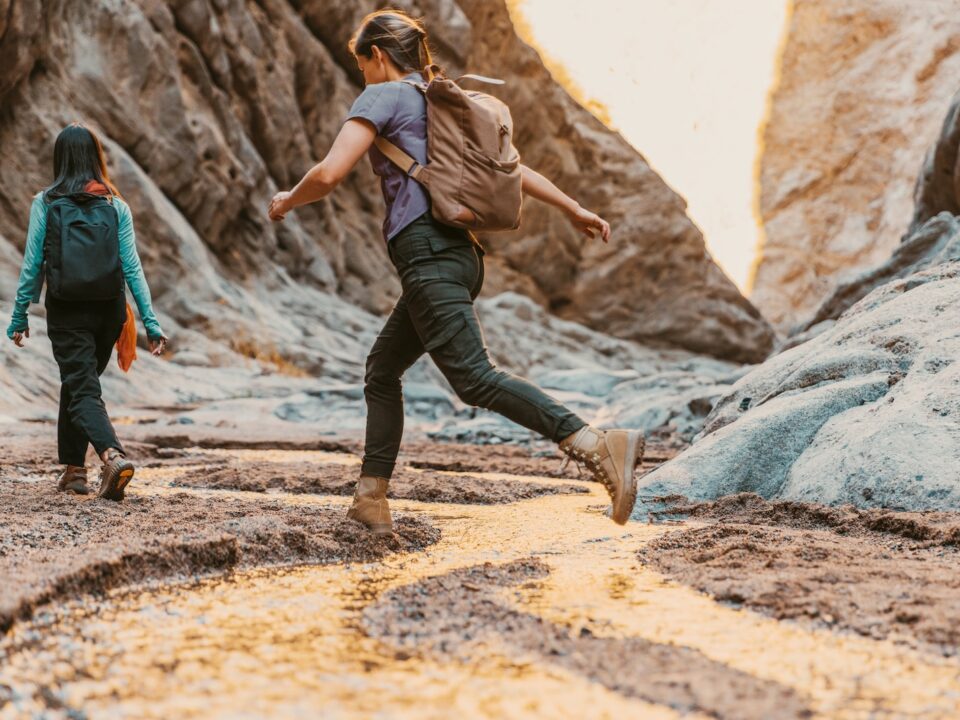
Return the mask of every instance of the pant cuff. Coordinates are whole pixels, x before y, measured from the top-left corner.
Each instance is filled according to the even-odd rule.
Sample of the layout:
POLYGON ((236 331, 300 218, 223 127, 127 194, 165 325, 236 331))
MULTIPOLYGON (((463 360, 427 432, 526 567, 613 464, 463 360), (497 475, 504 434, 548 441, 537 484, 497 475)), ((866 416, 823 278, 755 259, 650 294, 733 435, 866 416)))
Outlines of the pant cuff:
POLYGON ((395 467, 395 463, 390 463, 382 461, 368 460, 363 460, 361 467, 361 474, 388 479, 389 480, 392 476, 395 467))
POLYGON ((553 441, 558 443, 562 440, 578 431, 588 424, 578 417, 565 419, 558 427, 553 441))
POLYGON ((95 443, 91 442, 98 457, 101 457, 104 451, 112 448, 118 450, 121 454, 127 455, 122 445, 118 439, 116 438, 106 441, 105 444, 101 442, 95 443))

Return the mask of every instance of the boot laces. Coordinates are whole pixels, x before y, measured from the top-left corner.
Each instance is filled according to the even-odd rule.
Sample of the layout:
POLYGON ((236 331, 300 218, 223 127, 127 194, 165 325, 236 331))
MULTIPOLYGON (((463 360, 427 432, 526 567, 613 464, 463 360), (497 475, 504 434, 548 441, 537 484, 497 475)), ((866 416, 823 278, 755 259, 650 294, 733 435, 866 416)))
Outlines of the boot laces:
POLYGON ((608 476, 600 463, 596 452, 590 454, 578 447, 579 441, 587 429, 586 425, 574 438, 568 449, 564 450, 565 454, 560 467, 560 472, 563 472, 572 460, 577 468, 579 478, 582 474, 580 460, 584 463, 593 476, 594 480, 600 482, 606 489, 612 498, 615 493, 613 479, 608 476))

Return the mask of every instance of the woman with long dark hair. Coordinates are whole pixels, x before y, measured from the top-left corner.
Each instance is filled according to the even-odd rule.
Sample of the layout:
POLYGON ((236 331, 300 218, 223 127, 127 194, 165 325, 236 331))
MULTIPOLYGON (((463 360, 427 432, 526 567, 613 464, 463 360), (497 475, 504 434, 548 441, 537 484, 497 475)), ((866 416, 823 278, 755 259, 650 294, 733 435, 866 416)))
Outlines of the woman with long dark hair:
MULTIPOLYGON (((434 80, 435 70, 423 24, 400 11, 373 12, 364 19, 349 44, 367 85, 352 107, 326 158, 312 168, 291 191, 277 193, 269 207, 270 218, 279 222, 290 209, 325 198, 367 152, 378 176, 387 209, 383 232, 389 255, 401 279, 402 294, 367 358, 365 385, 367 417, 365 450, 355 497, 348 515, 381 535, 393 531, 386 494, 400 446, 404 416, 400 377, 424 352, 429 354, 463 402, 494 411, 559 443, 567 457, 583 462, 608 491, 613 502, 612 517, 618 524, 627 521, 637 495, 633 473, 643 451, 642 432, 594 429, 531 383, 496 368, 488 355, 473 303, 484 282, 482 252, 468 230, 437 221, 431 211, 431 197, 415 176, 416 165, 427 166, 427 107, 422 84, 434 80), (374 143, 379 136, 415 162, 406 172, 374 143)), ((561 209, 577 230, 607 242, 611 229, 606 221, 578 204, 540 174, 522 165, 522 192, 561 209)))
POLYGON ((85 458, 90 443, 103 463, 98 495, 117 502, 124 498, 124 490, 135 473, 133 464, 127 459, 103 403, 99 378, 107 364, 127 318, 124 284, 130 287, 146 329, 152 354, 160 355, 168 342, 153 311, 150 294, 138 256, 131 212, 110 180, 101 143, 90 129, 76 122, 59 133, 54 146, 53 183, 35 196, 31 208, 24 258, 12 318, 6 334, 19 348, 30 335, 27 312, 30 301, 38 302, 42 285, 48 283, 45 298, 48 334, 61 377, 58 435, 59 462, 66 466, 58 481, 59 490, 79 494, 88 494, 85 458))

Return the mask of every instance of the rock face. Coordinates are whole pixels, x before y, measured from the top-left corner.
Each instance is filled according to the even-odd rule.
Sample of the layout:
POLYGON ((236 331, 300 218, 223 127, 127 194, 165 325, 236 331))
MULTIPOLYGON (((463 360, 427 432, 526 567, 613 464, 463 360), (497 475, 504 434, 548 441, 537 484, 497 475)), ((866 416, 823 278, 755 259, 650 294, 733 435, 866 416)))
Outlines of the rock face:
POLYGON ((892 280, 906 277, 925 268, 954 260, 960 260, 960 219, 945 210, 922 224, 898 246, 889 260, 875 268, 866 271, 839 286, 823 303, 810 321, 807 329, 837 318, 871 291, 892 280))
MULTIPOLYGON (((913 211, 911 192, 926 151, 957 88, 960 71, 960 0, 927 0, 919 3, 896 0, 794 0, 779 82, 774 91, 768 121, 763 132, 759 208, 766 237, 754 277, 752 299, 774 325, 786 331, 809 320, 811 314, 848 275, 883 262, 898 243, 913 211)), ((948 207, 935 200, 936 211, 919 208, 919 224, 948 207)), ((924 193, 944 187, 946 178, 938 175, 935 183, 926 182, 924 193)))
POLYGON ((945 120, 939 137, 928 151, 916 183, 915 195, 916 205, 908 232, 887 261, 875 267, 855 275, 840 284, 823 302, 807 324, 807 330, 836 318, 877 287, 896 278, 903 278, 928 267, 953 260, 960 260, 960 181, 960 94, 954 98, 945 120))
POLYGON ((915 197, 916 205, 910 229, 914 231, 936 215, 945 212, 955 216, 960 215, 960 92, 954 98, 945 119, 938 139, 927 153, 915 189, 915 197))
POLYGON ((960 316, 960 261, 948 262, 879 287, 853 306, 835 325, 808 342, 777 355, 739 380, 708 416, 702 435, 687 452, 643 478, 641 492, 648 497, 675 493, 694 498, 713 498, 746 490, 771 498, 911 509, 956 509, 960 502, 960 354, 957 320, 960 316))
MULTIPOLYGON (((0 141, 5 149, 0 171, 0 229, 4 277, 15 276, 25 226, 31 194, 48 183, 54 135, 68 122, 81 117, 105 136, 114 178, 132 205, 144 261, 163 322, 181 344, 214 340, 228 353, 256 338, 308 373, 340 372, 356 352, 357 308, 376 315, 388 309, 399 290, 379 233, 382 204, 377 184, 366 162, 327 200, 296 212, 281 226, 268 222, 265 205, 276 188, 290 186, 328 149, 361 83, 345 44, 358 19, 377 3, 322 0, 168 0, 69 2, 62 0, 0 0, 0 141)), ((625 338, 666 344, 742 361, 761 359, 771 347, 772 330, 710 259, 682 201, 619 136, 604 128, 554 83, 533 50, 516 38, 503 0, 426 0, 397 4, 427 17, 440 58, 454 73, 464 69, 504 76, 517 127, 517 142, 528 164, 547 173, 582 203, 605 214, 617 228, 610 246, 583 241, 558 214, 530 202, 519 232, 489 239, 490 291, 519 290, 563 316, 625 338)), ((9 280, 0 285, 5 301, 13 297, 9 280)))

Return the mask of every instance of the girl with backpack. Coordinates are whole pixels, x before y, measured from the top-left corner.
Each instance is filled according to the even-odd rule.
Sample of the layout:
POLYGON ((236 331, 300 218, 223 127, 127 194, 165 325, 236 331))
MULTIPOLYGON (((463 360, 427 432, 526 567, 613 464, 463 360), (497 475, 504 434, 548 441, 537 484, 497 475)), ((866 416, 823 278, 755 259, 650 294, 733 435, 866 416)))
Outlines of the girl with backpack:
POLYGON ((8 336, 19 348, 30 335, 27 312, 30 301, 38 302, 44 279, 48 287, 45 296, 48 334, 62 378, 58 422, 58 461, 66 466, 58 480, 58 490, 80 494, 88 494, 85 460, 88 444, 92 444, 102 464, 98 496, 120 502, 135 470, 127 457, 106 412, 99 381, 127 319, 124 283, 130 287, 148 335, 152 355, 161 355, 167 340, 152 309, 151 298, 138 255, 131 212, 109 179, 101 143, 91 130, 76 122, 59 133, 54 146, 54 183, 35 196, 31 208, 24 258, 8 336))
POLYGON ((636 498, 635 468, 642 456, 644 442, 641 431, 596 430, 531 383, 496 368, 489 357, 473 302, 483 286, 483 252, 468 229, 508 229, 519 224, 520 191, 560 209, 579 232, 608 241, 610 224, 572 200, 545 177, 522 165, 509 140, 513 125, 502 103, 479 93, 464 93, 451 81, 436 74, 423 25, 401 11, 377 11, 364 18, 349 45, 367 86, 353 105, 342 128, 325 158, 311 169, 291 191, 277 193, 268 208, 271 219, 280 222, 288 211, 328 196, 366 152, 379 178, 387 210, 382 229, 388 253, 399 275, 403 291, 367 358, 364 390, 367 407, 365 451, 354 499, 348 515, 380 535, 393 530, 386 494, 400 446, 404 417, 400 377, 424 352, 429 354, 463 402, 488 409, 557 442, 568 460, 582 461, 612 497, 612 519, 621 524, 627 521, 636 498), (443 174, 443 164, 453 165, 453 180, 443 174))

